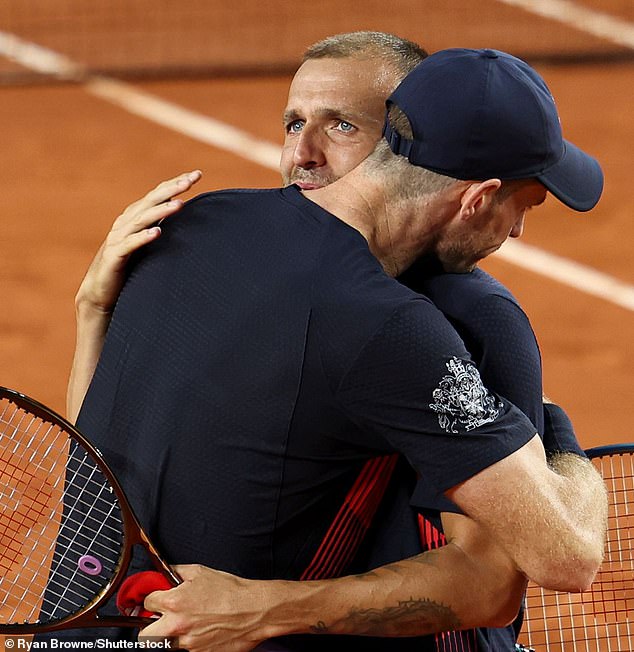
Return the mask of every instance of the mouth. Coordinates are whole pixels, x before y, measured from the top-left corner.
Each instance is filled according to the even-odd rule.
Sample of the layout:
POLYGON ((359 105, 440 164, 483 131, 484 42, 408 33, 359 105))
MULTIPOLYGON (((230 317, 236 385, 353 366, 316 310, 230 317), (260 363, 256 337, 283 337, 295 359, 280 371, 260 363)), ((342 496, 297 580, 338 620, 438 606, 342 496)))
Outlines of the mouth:
POLYGON ((318 189, 323 187, 323 185, 321 184, 315 183, 311 183, 299 181, 297 181, 293 182, 303 190, 313 190, 318 189))

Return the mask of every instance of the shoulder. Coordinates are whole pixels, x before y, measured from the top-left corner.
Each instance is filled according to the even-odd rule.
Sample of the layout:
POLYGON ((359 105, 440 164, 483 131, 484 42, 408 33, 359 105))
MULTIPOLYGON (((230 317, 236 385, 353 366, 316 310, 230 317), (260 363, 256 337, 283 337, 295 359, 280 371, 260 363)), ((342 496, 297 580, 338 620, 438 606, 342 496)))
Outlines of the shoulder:
POLYGON ((466 274, 438 274, 421 279, 416 289, 425 295, 455 324, 462 325, 474 334, 481 329, 498 328, 520 329, 524 332, 532 330, 528 317, 518 301, 509 289, 491 275, 479 269, 466 274))
POLYGON ((504 299, 519 307, 519 303, 510 290, 494 277, 483 270, 476 268, 472 272, 460 274, 454 273, 440 273, 421 278, 417 289, 431 298, 436 304, 457 305, 471 305, 487 299, 504 299))
POLYGON ((311 303, 312 311, 311 322, 319 348, 323 366, 336 387, 354 369, 354 376, 362 382, 375 377, 379 387, 392 374, 395 364, 399 376, 411 368, 415 369, 414 375, 420 377, 427 364, 437 361, 436 352, 440 349, 465 354, 463 342, 446 318, 429 299, 410 290, 386 275, 376 262, 364 261, 360 254, 356 264, 339 260, 323 268, 324 273, 315 275, 311 303))
POLYGON ((186 202, 180 212, 176 214, 176 220, 170 219, 167 223, 173 222, 177 223, 181 221, 177 218, 183 214, 204 215, 212 211, 246 211, 258 206, 269 209, 274 205, 278 210, 282 210, 289 204, 283 200, 283 188, 261 189, 235 188, 212 191, 199 194, 186 202))
POLYGON ((357 338, 353 363, 355 377, 363 383, 375 374, 381 385, 384 389, 393 382, 397 384, 405 378, 411 379, 415 386, 445 373, 447 362, 457 357, 465 359, 469 357, 463 341, 444 315, 426 298, 414 295, 408 297, 395 295, 391 298, 381 297, 375 302, 364 304, 364 311, 359 311, 345 326, 349 332, 357 331, 361 336, 357 338))

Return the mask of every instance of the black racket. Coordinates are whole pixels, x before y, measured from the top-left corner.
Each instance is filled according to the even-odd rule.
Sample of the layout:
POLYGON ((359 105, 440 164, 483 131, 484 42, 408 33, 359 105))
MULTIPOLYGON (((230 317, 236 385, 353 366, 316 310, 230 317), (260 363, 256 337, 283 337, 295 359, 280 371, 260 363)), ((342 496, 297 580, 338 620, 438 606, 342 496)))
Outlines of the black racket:
POLYGON ((105 626, 143 627, 150 620, 136 616, 99 616, 98 611, 119 588, 124 579, 135 544, 143 546, 157 569, 168 581, 167 586, 174 586, 181 581, 162 559, 140 526, 120 486, 98 451, 67 421, 38 402, 10 389, 0 388, 0 634, 28 634, 70 628, 105 626))
POLYGON ((604 561, 590 590, 580 594, 549 591, 530 583, 527 591, 525 621, 520 640, 526 650, 532 649, 538 652, 633 652, 634 645, 634 443, 592 448, 586 452, 604 478, 609 494, 608 530, 604 561))

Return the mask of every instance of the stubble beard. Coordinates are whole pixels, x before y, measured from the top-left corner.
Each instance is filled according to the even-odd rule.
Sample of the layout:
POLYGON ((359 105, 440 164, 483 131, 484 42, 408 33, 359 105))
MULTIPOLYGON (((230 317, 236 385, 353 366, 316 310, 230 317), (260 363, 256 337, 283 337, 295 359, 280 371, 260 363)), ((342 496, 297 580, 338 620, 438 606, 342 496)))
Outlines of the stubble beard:
POLYGON ((315 185, 321 187, 328 186, 339 178, 331 174, 325 175, 317 171, 294 168, 289 177, 284 177, 283 181, 285 185, 290 185, 296 183, 300 183, 315 185))

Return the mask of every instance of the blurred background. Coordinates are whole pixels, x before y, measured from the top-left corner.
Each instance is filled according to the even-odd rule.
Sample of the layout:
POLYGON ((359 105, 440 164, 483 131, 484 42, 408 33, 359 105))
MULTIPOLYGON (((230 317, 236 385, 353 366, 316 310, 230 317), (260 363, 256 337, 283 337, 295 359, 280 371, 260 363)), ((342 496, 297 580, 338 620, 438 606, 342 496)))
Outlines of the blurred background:
POLYGON ((415 40, 431 52, 448 47, 494 47, 527 59, 543 75, 557 100, 565 136, 599 159, 606 175, 605 193, 598 207, 589 214, 575 214, 551 198, 528 219, 524 238, 506 246, 482 265, 510 288, 530 315, 544 358, 544 392, 567 409, 585 446, 631 440, 634 391, 632 354, 634 338, 634 200, 630 191, 634 146, 634 0, 406 0, 378 1, 323 0, 299 5, 278 0, 225 3, 218 0, 3 0, 0 6, 0 182, 2 189, 0 243, 0 384, 25 392, 63 413, 65 389, 74 343, 74 296, 84 272, 114 218, 129 204, 163 179, 197 167, 205 173, 195 192, 225 187, 277 186, 282 113, 290 80, 305 47, 330 34, 361 29, 388 31, 415 40))

